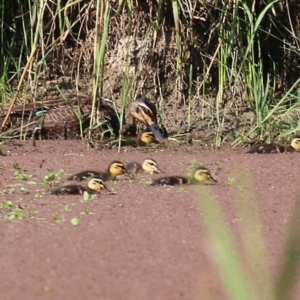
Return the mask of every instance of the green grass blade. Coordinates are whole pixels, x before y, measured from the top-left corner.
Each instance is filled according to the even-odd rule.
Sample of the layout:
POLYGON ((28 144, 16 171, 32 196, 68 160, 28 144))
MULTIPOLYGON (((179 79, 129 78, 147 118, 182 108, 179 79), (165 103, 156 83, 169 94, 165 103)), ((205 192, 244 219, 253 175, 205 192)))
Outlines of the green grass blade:
POLYGON ((201 191, 201 196, 197 194, 199 211, 200 211, 207 230, 212 258, 216 265, 216 268, 220 278, 224 291, 227 295, 228 299, 233 300, 249 300, 253 299, 251 289, 247 281, 240 256, 236 249, 235 244, 227 226, 224 218, 213 194, 206 189, 201 191))

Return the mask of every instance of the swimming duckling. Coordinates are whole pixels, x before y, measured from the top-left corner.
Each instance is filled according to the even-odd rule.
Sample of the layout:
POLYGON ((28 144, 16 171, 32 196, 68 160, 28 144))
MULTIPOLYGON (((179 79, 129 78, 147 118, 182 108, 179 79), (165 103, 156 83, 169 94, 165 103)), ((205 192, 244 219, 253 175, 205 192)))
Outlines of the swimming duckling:
POLYGON ((186 184, 188 183, 188 179, 184 177, 180 176, 168 176, 166 177, 162 177, 155 180, 149 185, 152 186, 156 186, 154 185, 163 186, 168 186, 179 185, 186 184))
POLYGON ((217 183, 217 180, 214 178, 212 176, 207 168, 203 167, 199 167, 194 171, 193 176, 193 178, 192 178, 190 183, 192 184, 196 184, 208 182, 208 181, 217 183))
POLYGON ((250 148, 246 153, 255 153, 264 154, 275 153, 294 152, 300 152, 300 138, 296 137, 298 138, 293 138, 290 145, 289 146, 285 146, 273 143, 269 144, 258 144, 250 148))
POLYGON ((108 190, 103 181, 100 177, 94 176, 89 178, 86 186, 78 185, 67 185, 60 187, 57 188, 51 191, 49 194, 54 195, 63 195, 67 194, 72 195, 82 195, 85 191, 89 193, 89 194, 93 194, 100 193, 101 190, 104 189, 108 190))
POLYGON ((208 182, 209 181, 214 182, 218 182, 212 176, 207 168, 203 167, 200 167, 195 170, 191 179, 185 178, 187 177, 177 176, 172 176, 162 177, 155 180, 149 185, 152 186, 158 185, 161 186, 169 186, 187 184, 203 184, 208 182))
POLYGON ((128 173, 128 174, 133 175, 131 174, 145 173, 149 174, 158 173, 162 173, 162 172, 158 166, 157 162, 153 159, 152 159, 148 158, 150 159, 145 159, 142 164, 141 164, 137 162, 131 162, 127 164, 126 165, 126 169, 128 173))
POLYGON ((126 167, 125 166, 122 162, 118 161, 114 161, 110 163, 106 172, 88 170, 77 173, 67 178, 67 180, 74 180, 81 181, 91 176, 99 176, 103 181, 114 180, 115 180, 117 176, 122 175, 127 175, 126 167))
POLYGON ((135 134, 136 128, 136 123, 135 125, 136 120, 137 120, 145 124, 154 134, 155 138, 159 141, 163 139, 157 124, 157 111, 155 105, 145 98, 138 98, 138 99, 128 104, 126 109, 125 116, 126 124, 121 131, 122 135, 129 130, 131 134, 135 134))

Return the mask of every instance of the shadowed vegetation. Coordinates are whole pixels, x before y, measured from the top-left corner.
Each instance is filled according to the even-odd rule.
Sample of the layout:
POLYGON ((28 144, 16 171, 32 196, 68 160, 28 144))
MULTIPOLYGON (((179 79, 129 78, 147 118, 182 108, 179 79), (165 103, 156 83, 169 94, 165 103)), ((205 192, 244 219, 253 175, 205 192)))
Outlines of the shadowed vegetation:
MULTIPOLYGON (((61 93, 68 99, 68 94, 84 95, 90 97, 92 118, 88 119, 89 128, 112 132, 117 130, 102 128, 103 121, 97 120, 96 113, 101 107, 96 96, 110 98, 111 107, 116 111, 119 122, 123 125, 123 113, 125 105, 140 95, 146 96, 155 103, 158 109, 160 120, 169 132, 193 133, 196 137, 204 135, 214 139, 216 146, 229 138, 235 145, 260 139, 265 140, 289 136, 298 131, 299 97, 299 21, 300 1, 240 1, 232 2, 192 0, 188 1, 171 0, 145 1, 72 1, 14 1, 10 3, 2 0, 0 4, 1 20, 0 48, 2 59, 0 63, 0 93, 3 105, 10 106, 13 112, 16 105, 40 101, 61 93)), ((1 117, 2 130, 6 129, 10 121, 1 117)), ((20 127, 25 126, 27 120, 23 115, 20 127)), ((80 125, 86 121, 76 114, 80 125)), ((81 128, 80 135, 84 133, 81 128)))

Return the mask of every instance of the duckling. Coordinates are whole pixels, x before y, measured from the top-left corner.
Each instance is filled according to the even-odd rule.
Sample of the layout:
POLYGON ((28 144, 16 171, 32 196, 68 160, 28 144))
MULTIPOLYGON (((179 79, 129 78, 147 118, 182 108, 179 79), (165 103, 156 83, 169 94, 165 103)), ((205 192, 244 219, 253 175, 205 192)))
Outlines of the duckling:
POLYGON ((258 144, 250 148, 246 153, 255 153, 264 154, 275 153, 294 152, 300 152, 300 139, 298 136, 297 138, 293 138, 290 145, 286 146, 281 145, 273 143, 269 144, 258 144))
POLYGON ((114 160, 116 161, 111 162, 106 172, 88 170, 77 173, 67 178, 67 180, 74 180, 81 181, 91 176, 99 176, 103 181, 114 180, 115 180, 117 176, 122 175, 127 175, 127 171, 125 166, 122 162, 118 161, 114 160))
POLYGON ((159 141, 163 139, 157 124, 157 111, 155 105, 145 98, 138 98, 138 99, 128 104, 126 109, 125 116, 126 124, 123 128, 120 133, 123 134, 129 130, 131 134, 135 134, 136 128, 136 123, 135 125, 136 120, 137 120, 145 124, 154 134, 156 139, 159 141))
POLYGON ((191 180, 191 184, 196 184, 208 182, 208 181, 217 183, 217 180, 214 178, 212 176, 207 168, 203 167, 199 167, 194 171, 193 176, 193 177, 191 180))
POLYGON ((147 158, 149 159, 145 159, 142 164, 141 164, 137 162, 131 162, 127 164, 126 165, 126 169, 129 175, 132 175, 140 173, 146 173, 150 174, 157 173, 162 173, 162 172, 158 166, 157 162, 153 159, 147 158))
POLYGON ((104 189, 108 190, 103 181, 100 177, 96 176, 93 176, 89 178, 89 179, 86 186, 78 185, 67 185, 60 187, 57 188, 53 190, 48 194, 53 195, 63 195, 67 194, 72 195, 82 195, 85 191, 89 193, 89 194, 93 194, 100 193, 101 190, 104 189))
POLYGON ((186 184, 188 183, 188 179, 184 177, 180 176, 168 176, 166 177, 162 177, 155 180, 149 185, 152 186, 156 186, 154 185, 164 186, 168 186, 179 185, 186 184))
MULTIPOLYGON (((148 131, 146 132, 139 133, 137 137, 125 137, 127 138, 121 140, 121 146, 131 146, 135 147, 138 146, 143 147, 147 147, 152 143, 159 144, 159 141, 156 140, 154 134, 148 131)), ((111 138, 100 143, 100 144, 108 146, 109 149, 111 149, 118 146, 119 142, 119 139, 113 138, 111 138)))
POLYGON ((214 182, 218 182, 212 176, 207 168, 203 167, 200 167, 195 170, 191 179, 185 178, 187 177, 177 176, 172 176, 162 177, 155 180, 149 185, 152 186, 158 185, 161 186, 169 186, 187 184, 203 184, 208 182, 209 181, 214 182))
POLYGON ((136 140, 135 140, 138 145, 141 146, 148 146, 152 143, 159 144, 159 142, 155 137, 155 135, 151 132, 148 131, 146 132, 139 133, 139 134, 136 140))

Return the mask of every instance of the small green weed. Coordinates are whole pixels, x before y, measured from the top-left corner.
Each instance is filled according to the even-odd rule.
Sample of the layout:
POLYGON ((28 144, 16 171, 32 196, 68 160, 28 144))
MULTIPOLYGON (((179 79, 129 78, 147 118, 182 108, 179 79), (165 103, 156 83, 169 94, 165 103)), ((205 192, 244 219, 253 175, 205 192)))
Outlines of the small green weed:
POLYGON ((32 218, 36 218, 36 217, 38 213, 39 212, 34 210, 29 212, 29 217, 32 218))
POLYGON ((67 211, 71 211, 71 210, 68 204, 67 203, 64 207, 64 210, 67 211))
POLYGON ((90 209, 86 208, 85 209, 85 210, 79 214, 86 215, 91 215, 96 213, 90 211, 90 209))
POLYGON ((17 162, 13 164, 13 168, 16 170, 19 170, 20 169, 19 164, 18 162, 17 162))
POLYGON ((24 171, 20 170, 22 171, 17 170, 14 172, 14 176, 18 181, 22 181, 26 180, 26 176, 24 171))
POLYGON ((6 186, 6 188, 2 189, 2 192, 1 190, 0 194, 12 194, 14 192, 15 188, 12 186, 6 186))
POLYGON ((81 202, 92 201, 95 199, 97 195, 95 194, 90 195, 88 192, 84 191, 83 196, 83 201, 81 202))
POLYGON ((191 168, 193 169, 197 168, 201 166, 202 165, 198 163, 197 160, 193 159, 190 164, 191 168))
POLYGON ((49 182, 56 184, 57 184, 61 183, 62 179, 61 176, 64 175, 65 172, 62 169, 57 172, 58 173, 54 173, 48 168, 47 167, 48 174, 43 178, 41 180, 43 184, 49 184, 49 182))
POLYGON ((37 198, 39 198, 43 196, 44 192, 43 188, 41 191, 41 189, 37 189, 35 192, 35 193, 34 197, 37 198))
POLYGON ((235 178, 233 177, 229 177, 227 180, 228 185, 229 184, 233 184, 235 182, 235 178))
POLYGON ((34 181, 30 180, 32 181, 27 181, 27 184, 32 185, 37 185, 37 183, 38 182, 34 181))
POLYGON ((150 179, 145 181, 147 185, 148 184, 149 185, 153 183, 153 181, 151 177, 150 179))
POLYGON ((8 210, 12 208, 12 202, 10 201, 6 201, 2 203, 0 203, 0 208, 8 210))
POLYGON ((21 220, 25 218, 23 217, 25 217, 23 212, 21 208, 16 207, 16 208, 10 210, 8 214, 5 218, 5 219, 12 220, 21 220))
POLYGON ((59 224, 63 222, 64 221, 62 216, 62 218, 59 218, 58 214, 54 213, 53 215, 52 213, 52 217, 54 221, 55 222, 59 224))
POLYGON ((136 182, 135 179, 136 178, 131 178, 130 176, 129 183, 132 184, 136 182))
POLYGON ((24 195, 27 194, 29 194, 28 190, 22 186, 21 188, 20 186, 20 193, 24 195))

